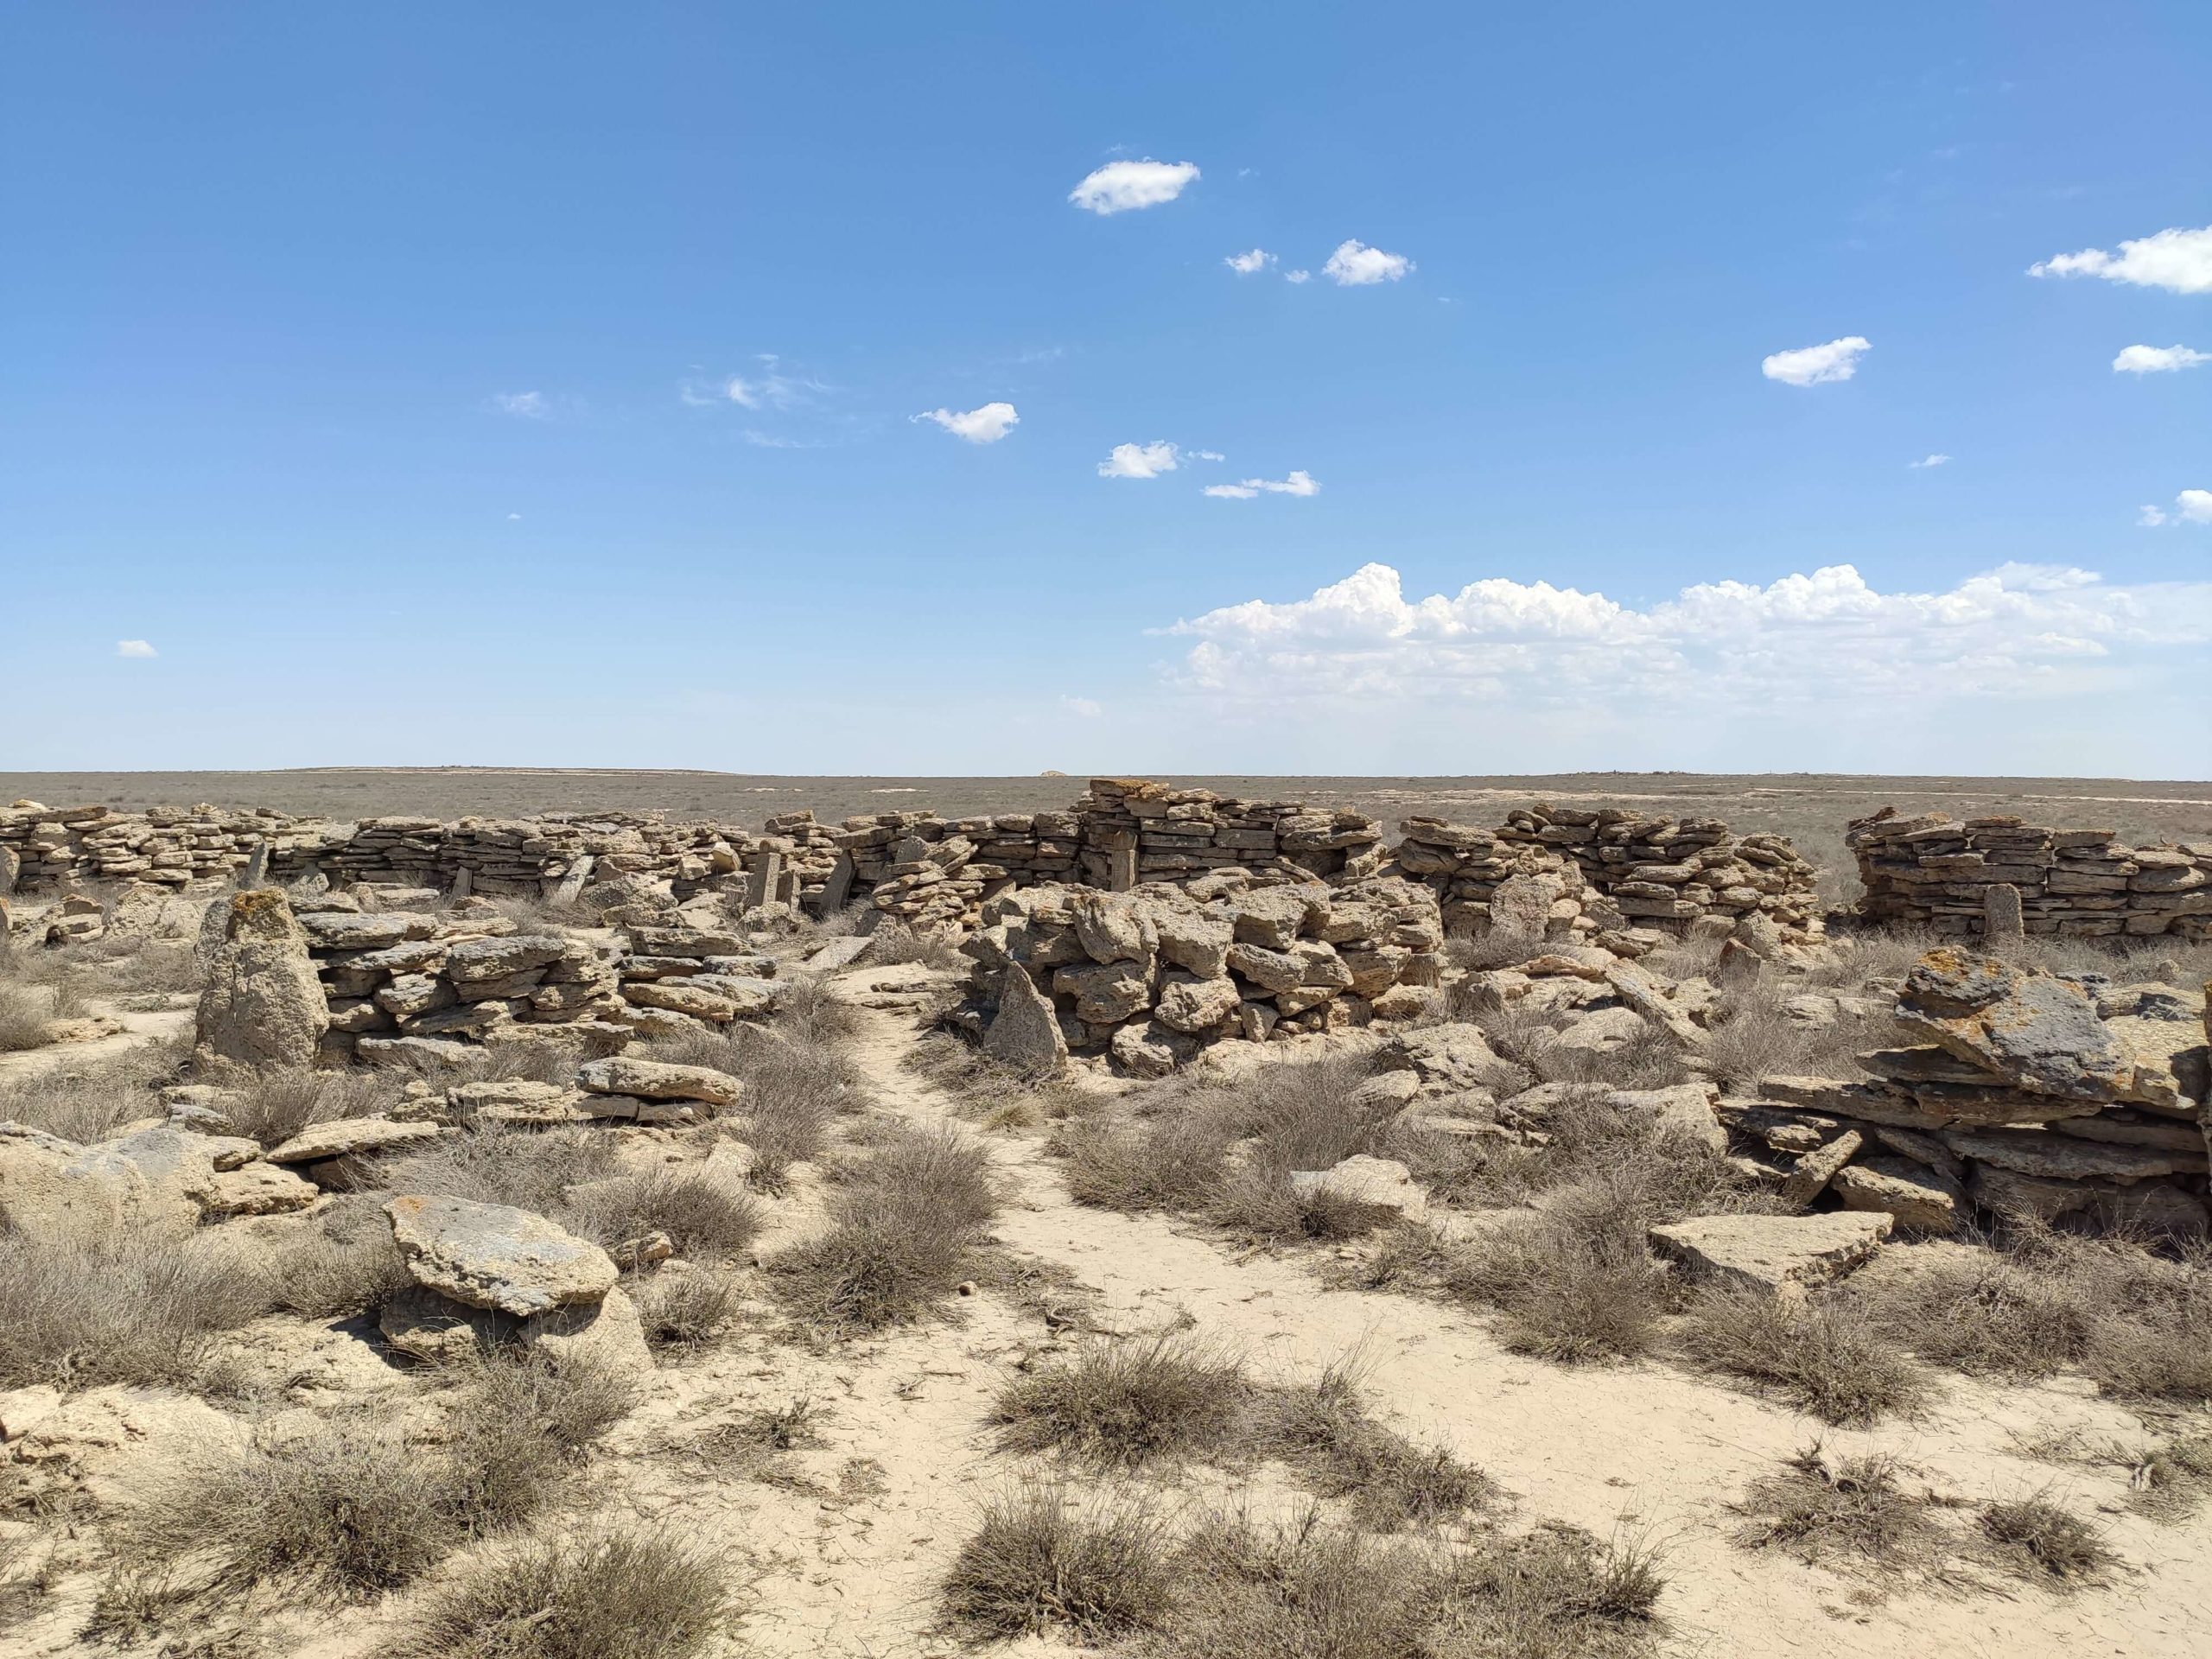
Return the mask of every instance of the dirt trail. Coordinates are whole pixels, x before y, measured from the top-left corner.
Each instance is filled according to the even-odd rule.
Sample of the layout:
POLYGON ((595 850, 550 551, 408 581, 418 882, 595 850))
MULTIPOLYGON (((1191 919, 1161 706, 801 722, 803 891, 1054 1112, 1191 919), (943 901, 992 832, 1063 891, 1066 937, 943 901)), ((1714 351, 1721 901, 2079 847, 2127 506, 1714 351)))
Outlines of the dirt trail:
MULTIPOLYGON (((1672 1652, 1757 1656, 1798 1652, 1886 1658, 1903 1651, 1964 1656, 2097 1652, 2195 1658, 2212 1623, 2212 1528, 2157 1528, 2120 1510, 2124 1479, 2099 1471, 2058 1471, 2016 1455, 2012 1437, 2066 1424, 2129 1440, 2143 1438, 2136 1421, 2074 1385, 2005 1389, 1947 1377, 1944 1403, 1924 1421, 1853 1433, 1652 1363, 1569 1370, 1507 1353, 1472 1319, 1408 1295, 1325 1289, 1306 1254, 1238 1258, 1217 1242, 1172 1221, 1089 1209, 1074 1204, 1036 1135, 986 1137, 1014 1196, 996 1230, 1014 1252, 1065 1268, 1098 1295, 1103 1324, 1154 1329, 1180 1310, 1265 1367, 1307 1375, 1358 1345, 1369 1359, 1370 1395, 1408 1433, 1447 1443, 1519 1497, 1524 1517, 1567 1520, 1607 1536, 1621 1521, 1663 1541, 1671 1584, 1662 1605, 1677 1634, 1672 1652), (2101 1505, 2114 1547, 2142 1573, 2115 1588, 2061 1599, 2029 1588, 2010 1599, 1900 1595, 1874 1607, 1857 1605, 1850 1581, 1734 1547, 1729 1504, 1746 1483, 1817 1437, 1841 1451, 1890 1450, 1924 1471, 1937 1487, 1980 1501, 2056 1488, 2080 1506, 2101 1505)), ((905 1016, 873 1011, 854 1052, 883 1106, 918 1121, 949 1118, 950 1101, 899 1063, 914 1040, 905 1016)))

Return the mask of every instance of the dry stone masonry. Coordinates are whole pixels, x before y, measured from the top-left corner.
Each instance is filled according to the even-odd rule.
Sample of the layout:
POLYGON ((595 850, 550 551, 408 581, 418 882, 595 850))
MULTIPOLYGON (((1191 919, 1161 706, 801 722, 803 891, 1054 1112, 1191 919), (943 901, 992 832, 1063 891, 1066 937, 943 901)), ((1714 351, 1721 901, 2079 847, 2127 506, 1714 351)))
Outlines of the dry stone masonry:
POLYGON ((2000 938, 2016 927, 2027 934, 2089 937, 2176 935, 2194 941, 2212 938, 2212 843, 2128 848, 2108 829, 2049 830, 2006 816, 1960 821, 1940 812, 1905 817, 1886 810, 1849 824, 1847 833, 1866 892, 1861 912, 1871 923, 1923 927, 1942 935, 2000 938))
POLYGON ((1763 833, 1738 836, 1719 819, 1653 817, 1619 809, 1567 808, 1540 803, 1511 812, 1496 834, 1502 843, 1555 849, 1576 863, 1586 882, 1632 923, 1681 934, 1703 918, 1723 918, 1729 924, 1758 913, 1785 927, 1816 927, 1821 907, 1815 889, 1817 873, 1783 836, 1763 833))

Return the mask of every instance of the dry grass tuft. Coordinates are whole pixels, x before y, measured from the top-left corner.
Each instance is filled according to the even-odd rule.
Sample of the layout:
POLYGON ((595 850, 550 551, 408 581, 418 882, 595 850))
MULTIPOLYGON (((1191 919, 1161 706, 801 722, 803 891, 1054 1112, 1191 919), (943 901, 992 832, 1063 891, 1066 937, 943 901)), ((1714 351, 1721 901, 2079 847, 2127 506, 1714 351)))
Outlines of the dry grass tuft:
POLYGON ((1217 1188, 1233 1136, 1227 1127, 1207 1117, 1170 1111, 1153 1119, 1115 1119, 1105 1115, 1073 1120, 1056 1132, 1051 1146, 1065 1160, 1065 1176, 1071 1197, 1083 1205, 1133 1212, 1154 1211, 1189 1211, 1202 1208, 1217 1188))
POLYGON ((863 1110, 868 1103, 858 1069, 842 1050, 841 1041, 819 1034, 736 1026, 727 1035, 698 1033, 660 1042, 642 1052, 650 1058, 715 1067, 742 1079, 745 1088, 736 1117, 720 1120, 718 1125, 742 1136, 755 1155, 749 1182, 771 1193, 782 1192, 791 1166, 819 1159, 836 1119, 863 1110))
POLYGON ((1438 1553, 1414 1544, 1376 1541, 1352 1529, 1328 1524, 1313 1510, 1287 1524, 1264 1528, 1245 1516, 1219 1517, 1199 1525, 1179 1555, 1177 1603, 1166 1623, 1162 1649, 1175 1659, 1207 1659, 1215 1655, 1294 1656, 1305 1659, 1415 1659, 1425 1654, 1438 1611, 1440 1573, 1438 1553))
POLYGON ((23 1052, 41 1047, 53 1040, 57 1025, 54 993, 51 988, 0 982, 0 1053, 23 1052))
POLYGON ((264 1269, 227 1241, 208 1238, 178 1239, 144 1230, 123 1230, 99 1234, 0 1232, 0 1388, 48 1383, 69 1390, 111 1384, 179 1387, 189 1382, 215 1338, 267 1311, 272 1290, 264 1269))
POLYGON ((1928 1498, 1907 1494, 1901 1485, 1902 1469, 1892 1459, 1880 1455, 1830 1459, 1817 1441, 1786 1461, 1783 1471, 1752 1483, 1739 1507, 1747 1518, 1736 1540, 1747 1549, 1782 1548, 1804 1562, 1862 1573, 1908 1573, 1938 1576, 1944 1569, 1950 1543, 1930 1514, 1928 1498))
POLYGON ((2212 1432, 2179 1437, 2152 1447, 2133 1461, 2133 1484, 2135 1505, 2154 1519, 2171 1522, 2185 1519, 2212 1497, 2212 1432))
POLYGON ((1857 1304, 1829 1299, 1794 1306, 1770 1295, 1747 1292, 1707 1291, 1694 1300, 1678 1335, 1683 1351, 1701 1365, 1770 1387, 1797 1407, 1838 1426, 1864 1427, 1887 1414, 1911 1412, 1925 1402, 1931 1390, 1925 1373, 1897 1351, 1892 1338, 1857 1304))
POLYGON ((657 1350, 703 1347, 734 1320, 740 1300, 734 1283, 722 1274, 693 1269, 683 1273, 658 1272, 648 1280, 636 1299, 647 1344, 657 1350))
POLYGON ((2069 1589, 2107 1578, 2119 1560, 2094 1525, 2042 1497, 1990 1503, 1982 1509, 1979 1520, 1982 1538, 1993 1559, 2022 1577, 2056 1582, 2069 1589))
POLYGON ((1485 1236, 1447 1254, 1445 1282, 1453 1294, 1503 1313, 1502 1340, 1514 1351, 1567 1364, 1640 1357, 1653 1347, 1669 1290, 1669 1274, 1644 1245, 1645 1216, 1637 1208, 1635 1192, 1617 1181, 1594 1180, 1554 1195, 1548 1209, 1503 1219, 1485 1236))
POLYGON ((1237 1360, 1187 1336, 1167 1335, 1146 1342, 1100 1342, 1086 1347, 1074 1361, 1020 1377, 1001 1391, 992 1413, 1004 1446, 1020 1452, 1058 1451, 1108 1468, 1133 1468, 1163 1456, 1200 1453, 1217 1447, 1231 1432, 1251 1390, 1237 1360))
POLYGON ((349 1195, 341 1197, 318 1217, 314 1230, 288 1243, 276 1255, 272 1274, 277 1306, 308 1318, 327 1319, 359 1316, 378 1306, 413 1282, 379 1202, 349 1195))
POLYGON ((991 1129, 1025 1128, 1068 1118, 1084 1102, 1081 1090, 1061 1073, 1033 1073, 991 1059, 973 1043, 951 1031, 926 1033, 903 1058, 901 1064, 955 1096, 968 1114, 991 1129))
POLYGON ((963 1545, 946 1578, 944 1607, 950 1622, 977 1637, 1014 1637, 1059 1628, 1088 1640, 1108 1639, 1154 1624, 1167 1611, 1172 1594, 1164 1529, 1139 1499, 1107 1493, 1080 1501, 1058 1486, 1033 1484, 988 1503, 976 1533, 963 1545))
POLYGON ((680 1659, 700 1651, 729 1621, 729 1595, 722 1564, 661 1528, 636 1533, 606 1529, 575 1537, 543 1539, 512 1549, 459 1581, 431 1592, 398 1652, 408 1659, 680 1659))
POLYGON ((364 1071, 336 1071, 301 1068, 259 1071, 244 1079, 223 1108, 231 1120, 230 1133, 251 1138, 265 1147, 274 1147, 318 1122, 377 1115, 388 1109, 400 1097, 397 1083, 391 1077, 364 1071))
POLYGON ((669 1236, 679 1254, 736 1256, 746 1251, 762 1226, 761 1205, 752 1194, 695 1170, 663 1168, 639 1174, 617 1176, 595 1182, 570 1193, 558 1218, 572 1230, 609 1247, 658 1230, 669 1236))
POLYGON ((109 1138, 132 1122, 166 1116, 152 1090, 173 1078, 185 1057, 185 1045, 181 1041, 147 1043, 107 1055, 67 1062, 0 1083, 0 1121, 16 1122, 83 1145, 109 1138))
POLYGON ((913 1319, 971 1274, 999 1199, 986 1150, 950 1127, 928 1130, 901 1125, 891 1131, 866 1159, 847 1170, 828 1202, 830 1226, 824 1234, 785 1253, 771 1264, 779 1292, 801 1315, 829 1329, 874 1328, 913 1319))
POLYGON ((893 966, 919 963, 944 972, 964 972, 971 964, 950 941, 934 933, 918 932, 898 922, 885 922, 873 931, 867 960, 878 966, 893 966))
POLYGON ((451 1197, 471 1201, 509 1205, 557 1219, 566 1211, 568 1188, 615 1178, 620 1173, 615 1138, 595 1129, 539 1132, 518 1129, 480 1128, 378 1162, 374 1185, 391 1192, 451 1197))
POLYGON ((1461 1554, 1449 1574, 1440 1624, 1446 1635, 1429 1652, 1495 1656, 1501 1659, 1630 1659, 1651 1652, 1661 1632, 1656 1608, 1666 1583, 1655 1553, 1636 1540, 1618 1538, 1604 1545, 1581 1529, 1554 1523, 1461 1554))
POLYGON ((1348 1500, 1354 1521, 1370 1530, 1387 1532, 1451 1521, 1497 1501, 1499 1490, 1483 1471, 1459 1460, 1445 1447, 1419 1446, 1370 1418, 1358 1398, 1363 1367, 1357 1356, 1325 1369, 1313 1383, 1271 1388, 1258 1406, 1258 1446, 1293 1465, 1322 1497, 1348 1500))

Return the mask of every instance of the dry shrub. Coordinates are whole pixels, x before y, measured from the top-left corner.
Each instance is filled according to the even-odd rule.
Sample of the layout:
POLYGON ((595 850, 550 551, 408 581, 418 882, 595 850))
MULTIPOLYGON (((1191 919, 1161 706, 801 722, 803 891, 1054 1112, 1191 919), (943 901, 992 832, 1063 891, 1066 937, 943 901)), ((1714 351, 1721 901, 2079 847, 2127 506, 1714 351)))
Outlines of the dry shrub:
POLYGON ((1727 991, 1722 1013, 1715 1020, 1700 1050, 1707 1073, 1732 1094, 1753 1090, 1766 1077, 1788 1075, 1855 1077, 1861 1074, 1856 1053, 1888 1039, 1891 1028, 1888 1019, 1862 1020, 1841 1014, 1833 1024, 1821 1028, 1793 1021, 1783 1010, 1783 997, 1796 988, 1766 978, 1727 991))
POLYGON ((660 1272, 652 1275, 636 1298, 646 1342, 656 1350, 695 1348, 703 1345, 728 1327, 734 1317, 739 1302, 735 1286, 721 1274, 694 1270, 680 1273, 660 1272))
POLYGON ((107 1055, 77 1058, 22 1077, 0 1081, 0 1121, 13 1121, 82 1145, 109 1138, 130 1122, 166 1116, 153 1091, 175 1076, 185 1056, 185 1043, 179 1041, 147 1043, 107 1055))
POLYGON ((1014 1637, 1059 1627, 1087 1640, 1108 1639, 1156 1624, 1170 1605, 1169 1552, 1161 1525, 1137 1497, 1097 1492, 1081 1501, 1058 1485, 1029 1485, 988 1503, 976 1534, 962 1547, 947 1576, 943 1599, 948 1620, 976 1637, 1014 1637))
POLYGON ((1982 1538, 1993 1559, 2020 1576, 2072 1588, 2106 1579, 2120 1560, 2106 1543, 2099 1528, 2042 1497, 1988 1503, 1978 1517, 1982 1538))
POLYGON ((1219 1185, 1232 1135, 1226 1126, 1206 1116, 1171 1112, 1152 1119, 1097 1116, 1077 1119, 1062 1127, 1053 1137, 1052 1148, 1065 1159, 1065 1180, 1071 1197, 1079 1204, 1127 1211, 1194 1211, 1204 1206, 1219 1185))
POLYGON ((999 1200, 986 1150, 950 1128, 924 1129, 900 1124, 863 1160, 847 1171, 828 1203, 827 1232, 785 1253, 772 1264, 781 1293, 804 1316, 829 1327, 872 1328, 913 1319, 970 1274, 999 1200))
POLYGON ((69 1390, 111 1384, 181 1386, 192 1379, 214 1338, 261 1314, 271 1305, 271 1287, 264 1268, 228 1241, 207 1237, 181 1239, 127 1227, 111 1231, 0 1232, 0 1388, 48 1383, 69 1390))
POLYGON ((373 1183, 389 1192, 454 1198, 475 1202, 509 1205, 557 1219, 565 1211, 569 1187, 614 1178, 620 1172, 615 1137, 592 1129, 539 1132, 519 1129, 480 1128, 376 1161, 373 1183))
POLYGON ((1080 1106, 1083 1097, 1079 1088, 1061 1071, 1028 1071, 990 1058, 974 1043, 950 1031, 941 1030, 925 1033, 902 1059, 902 1066, 925 1077, 957 1098, 967 1111, 991 1128, 1032 1128, 1048 1121, 1064 1120, 1080 1106))
POLYGON ((2188 1517, 2212 1496, 2212 1432, 2179 1437, 2152 1447, 2133 1460, 2133 1482, 2135 1505, 2155 1519, 2173 1522, 2188 1517))
POLYGON ((379 1201, 344 1194, 317 1218, 313 1230, 288 1243, 277 1254, 272 1273, 276 1306, 303 1317, 328 1319, 358 1316, 378 1307, 413 1282, 379 1201))
POLYGON ((873 931, 867 960, 880 966, 893 966, 918 963, 944 972, 963 972, 971 964, 950 941, 934 933, 917 931, 900 923, 886 921, 873 931))
POLYGON ((0 1053, 22 1052, 41 1047, 53 1040, 56 1026, 54 995, 49 988, 0 982, 0 1053))
POLYGON ((729 1595, 721 1563, 660 1528, 635 1532, 607 1529, 576 1536, 537 1540, 511 1549, 428 1596, 399 1651, 409 1659, 678 1659, 700 1651, 728 1621, 729 1595))
POLYGON ((1619 1539, 1604 1544, 1580 1529, 1551 1522, 1522 1535, 1462 1553, 1448 1576, 1436 1652, 1495 1655, 1499 1659, 1630 1659, 1652 1651, 1662 1631, 1656 1609, 1666 1583, 1655 1553, 1636 1541, 1619 1539))
POLYGON ((1020 1452, 1058 1451, 1107 1467, 1132 1468, 1165 1455, 1202 1453, 1218 1446, 1232 1429, 1251 1389, 1236 1358, 1186 1336, 1167 1335, 1146 1342, 1102 1342, 1087 1346, 1072 1362, 1020 1376, 1001 1391, 992 1413, 1004 1446, 1020 1452))
POLYGON ((1311 1510, 1288 1524, 1264 1528, 1243 1516, 1217 1517, 1198 1525, 1179 1557, 1176 1602, 1165 1622, 1163 1650, 1175 1659, 1211 1659, 1218 1655, 1281 1656, 1287 1659, 1424 1659, 1439 1610, 1442 1556, 1431 1548, 1373 1539, 1353 1529, 1332 1525, 1311 1510))
POLYGON ((1651 1216, 1629 1174, 1593 1179, 1554 1194, 1545 1210, 1503 1219, 1486 1235, 1448 1255, 1446 1282, 1452 1294, 1503 1313, 1502 1339, 1511 1350, 1567 1364, 1640 1357, 1652 1348, 1670 1287, 1667 1273, 1649 1252, 1643 1237, 1651 1216))
POLYGON ((1970 1372, 2034 1377, 2076 1368, 2117 1397, 2192 1402, 2212 1397, 2212 1265, 2196 1255, 2171 1260, 2126 1237, 2086 1238, 2016 1217, 1991 1247, 1942 1260, 1866 1292, 1876 1318, 1923 1359, 1970 1372))
POLYGON ((1678 1337, 1683 1351, 1698 1363, 1770 1387, 1832 1425, 1863 1427, 1890 1413, 1910 1413, 1927 1399, 1930 1388, 1925 1374, 1897 1350, 1894 1338, 1875 1324, 1861 1305, 1832 1299, 1796 1304, 1758 1292, 1712 1290, 1694 1300, 1678 1337))
POLYGON ((760 1203, 750 1194, 696 1170, 663 1168, 639 1174, 618 1176, 594 1182, 569 1195, 558 1217, 572 1230, 608 1247, 657 1230, 667 1234, 681 1255, 710 1252, 729 1257, 746 1251, 762 1224, 760 1203))
POLYGON ((635 1401, 635 1387, 630 1377, 606 1365, 578 1358, 556 1362, 526 1352, 520 1356, 501 1353, 466 1367, 448 1402, 448 1455, 463 1477, 466 1517, 473 1530, 518 1523, 537 1511, 602 1432, 628 1412, 635 1401))
POLYGON ((1787 1460, 1780 1472, 1753 1482, 1738 1507, 1747 1518, 1736 1540, 1745 1549, 1783 1548, 1801 1560, 1853 1572, 1938 1575, 1944 1571, 1951 1544, 1932 1516, 1928 1497, 1907 1494, 1901 1484, 1904 1471, 1894 1459, 1882 1454, 1831 1460, 1817 1441, 1787 1460))
POLYGON ((1362 1526, 1382 1533, 1450 1521, 1497 1501, 1498 1488, 1483 1471, 1456 1459, 1446 1447, 1419 1446, 1370 1418, 1358 1398, 1363 1368, 1357 1355, 1326 1368, 1313 1383, 1269 1388, 1255 1406, 1255 1447, 1292 1464, 1322 1497, 1348 1500, 1353 1519, 1362 1526))
POLYGON ((798 1045, 830 1047, 851 1041, 864 1027, 862 1011, 836 995, 829 978, 820 974, 799 971, 779 980, 772 1027, 798 1045))
POLYGON ((228 1133, 252 1138, 266 1147, 274 1147, 315 1123, 382 1114, 399 1099, 398 1086, 393 1079, 368 1071, 289 1068, 257 1071, 244 1077, 223 1108, 231 1122, 228 1133))
POLYGON ((868 1103, 859 1070, 836 1039, 797 1033, 739 1026, 726 1034, 692 1033, 656 1043, 643 1052, 654 1058, 713 1067, 739 1077, 745 1085, 734 1118, 721 1119, 721 1126, 741 1135, 755 1154, 749 1180, 768 1192, 781 1192, 791 1165, 819 1158, 836 1118, 861 1111, 868 1103))

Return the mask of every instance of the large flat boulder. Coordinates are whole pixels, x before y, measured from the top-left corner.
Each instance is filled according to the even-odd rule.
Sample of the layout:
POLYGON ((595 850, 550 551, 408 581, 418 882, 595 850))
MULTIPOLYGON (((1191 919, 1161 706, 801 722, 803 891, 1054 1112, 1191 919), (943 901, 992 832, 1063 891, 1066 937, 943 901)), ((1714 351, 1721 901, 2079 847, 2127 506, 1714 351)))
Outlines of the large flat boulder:
POLYGON ((1904 1030, 1999 1077, 2024 1093, 2088 1101, 2113 1101, 2133 1084, 2135 1066, 2100 1019, 2094 1000, 2082 984, 2048 974, 2031 972, 1952 946, 1927 952, 1908 975, 1895 1012, 1904 1030))
POLYGON ((436 1141, 448 1132, 441 1125, 428 1122, 400 1122, 379 1116, 336 1119, 313 1124, 265 1154, 268 1162, 279 1165, 316 1162, 340 1157, 379 1153, 404 1146, 436 1141))
POLYGON ((1894 1225, 1889 1214, 1848 1211, 1802 1216, 1738 1214, 1701 1217, 1649 1229, 1646 1236, 1654 1249, 1681 1263, 1691 1279, 1719 1286, 1792 1296, 1844 1275, 1873 1254, 1894 1225))
POLYGON ((1955 1232, 1968 1207, 1961 1180, 1947 1173, 1903 1157, 1880 1155, 1847 1166, 1834 1174, 1827 1185, 1850 1211, 1888 1213, 1900 1228, 1917 1232, 1939 1235, 1955 1232))
POLYGON ((695 1100, 719 1106, 734 1105, 744 1087, 739 1078, 710 1067, 678 1065, 617 1056, 585 1062, 576 1071, 578 1086, 594 1094, 621 1095, 656 1100, 695 1100))
POLYGON ((437 1196, 403 1195, 388 1201, 385 1210, 416 1283, 465 1305, 524 1318, 556 1308, 598 1302, 615 1286, 619 1272, 604 1249, 569 1234, 546 1218, 514 1207, 437 1196))

